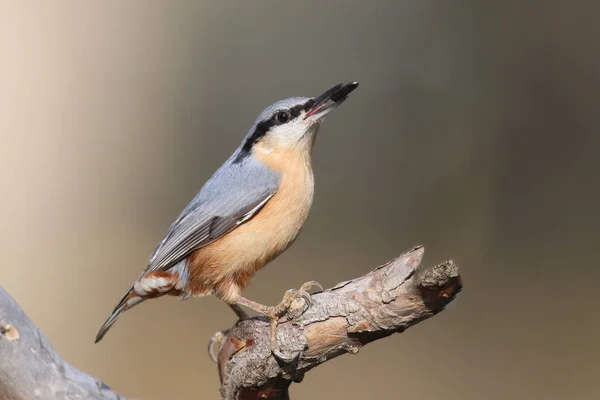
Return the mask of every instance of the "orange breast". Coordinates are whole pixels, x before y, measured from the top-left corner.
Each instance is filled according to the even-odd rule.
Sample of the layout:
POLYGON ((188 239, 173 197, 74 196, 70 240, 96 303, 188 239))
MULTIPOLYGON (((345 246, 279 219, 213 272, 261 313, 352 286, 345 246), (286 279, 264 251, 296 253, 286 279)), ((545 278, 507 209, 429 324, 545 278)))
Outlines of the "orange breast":
POLYGON ((194 295, 203 295, 213 292, 227 302, 233 302, 248 283, 256 271, 276 257, 293 243, 300 231, 310 211, 314 190, 314 183, 309 152, 298 151, 272 154, 256 154, 266 165, 280 172, 282 177, 279 190, 267 203, 258 214, 217 241, 198 250, 191 255, 189 261, 189 290, 194 295))

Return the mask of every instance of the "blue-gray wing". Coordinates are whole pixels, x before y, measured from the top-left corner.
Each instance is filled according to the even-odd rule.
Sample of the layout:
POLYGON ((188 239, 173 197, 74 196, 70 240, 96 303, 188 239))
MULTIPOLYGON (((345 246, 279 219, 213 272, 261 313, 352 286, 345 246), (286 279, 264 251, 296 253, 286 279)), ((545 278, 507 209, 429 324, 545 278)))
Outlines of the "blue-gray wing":
POLYGON ((251 157, 246 158, 241 162, 232 162, 235 153, 209 180, 172 225, 150 259, 146 272, 168 269, 194 251, 213 242, 250 219, 259 212, 269 200, 278 191, 280 179, 279 175, 251 157))

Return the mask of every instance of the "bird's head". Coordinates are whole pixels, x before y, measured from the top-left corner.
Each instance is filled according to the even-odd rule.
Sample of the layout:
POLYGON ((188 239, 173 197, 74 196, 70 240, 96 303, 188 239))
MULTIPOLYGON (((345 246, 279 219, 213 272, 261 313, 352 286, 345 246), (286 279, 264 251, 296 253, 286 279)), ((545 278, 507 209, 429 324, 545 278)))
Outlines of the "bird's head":
POLYGON ((327 115, 345 101, 349 94, 358 87, 357 81, 345 84, 340 84, 335 86, 319 96, 313 98, 301 97, 294 97, 279 101, 266 108, 258 117, 243 142, 241 152, 247 154, 258 148, 266 152, 288 151, 300 146, 312 146, 313 139, 319 128, 320 124, 327 115))

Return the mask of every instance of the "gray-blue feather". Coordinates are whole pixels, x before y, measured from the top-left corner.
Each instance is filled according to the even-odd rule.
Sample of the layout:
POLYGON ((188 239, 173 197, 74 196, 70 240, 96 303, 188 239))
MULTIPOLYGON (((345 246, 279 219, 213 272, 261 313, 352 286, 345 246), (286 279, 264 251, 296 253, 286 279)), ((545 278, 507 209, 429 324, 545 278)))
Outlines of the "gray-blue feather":
POLYGON ((244 144, 252 137, 260 123, 270 120, 277 111, 307 103, 311 98, 293 97, 275 103, 268 107, 259 115, 240 146, 232 155, 212 176, 174 222, 150 259, 146 272, 168 269, 194 251, 213 242, 254 216, 278 190, 280 182, 280 175, 263 164, 252 156, 243 156, 244 144))
POLYGON ((147 272, 167 269, 197 249, 211 243, 248 220, 263 207, 266 203, 278 190, 280 181, 280 175, 261 163, 253 157, 246 157, 240 162, 234 163, 238 150, 222 165, 206 183, 171 226, 151 258, 147 268, 147 272))

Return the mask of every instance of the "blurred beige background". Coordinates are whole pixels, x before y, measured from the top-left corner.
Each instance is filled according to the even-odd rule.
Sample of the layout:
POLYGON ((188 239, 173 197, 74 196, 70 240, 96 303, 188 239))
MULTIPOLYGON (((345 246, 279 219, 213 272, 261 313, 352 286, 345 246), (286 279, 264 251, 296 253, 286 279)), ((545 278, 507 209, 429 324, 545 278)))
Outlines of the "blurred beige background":
POLYGON ((239 143, 258 113, 274 100, 297 95, 316 95, 340 81, 359 80, 362 86, 323 126, 315 151, 316 197, 312 214, 297 244, 257 276, 246 295, 264 303, 277 303, 286 289, 314 279, 328 286, 363 273, 418 243, 425 243, 427 265, 452 257, 461 266, 466 290, 448 310, 406 332, 369 345, 356 356, 343 356, 309 373, 303 383, 290 389, 293 399, 337 398, 504 399, 600 399, 600 337, 598 248, 600 55, 598 6, 579 6, 578 2, 464 1, 297 2, 255 1, 82 1, 12 2, 0 1, 0 283, 15 297, 68 362, 99 377, 120 393, 148 400, 218 398, 218 375, 205 350, 209 336, 235 322, 229 307, 213 298, 179 302, 171 298, 148 302, 125 315, 98 346, 93 344, 94 336, 118 299, 142 268, 169 225, 206 180, 239 143))

